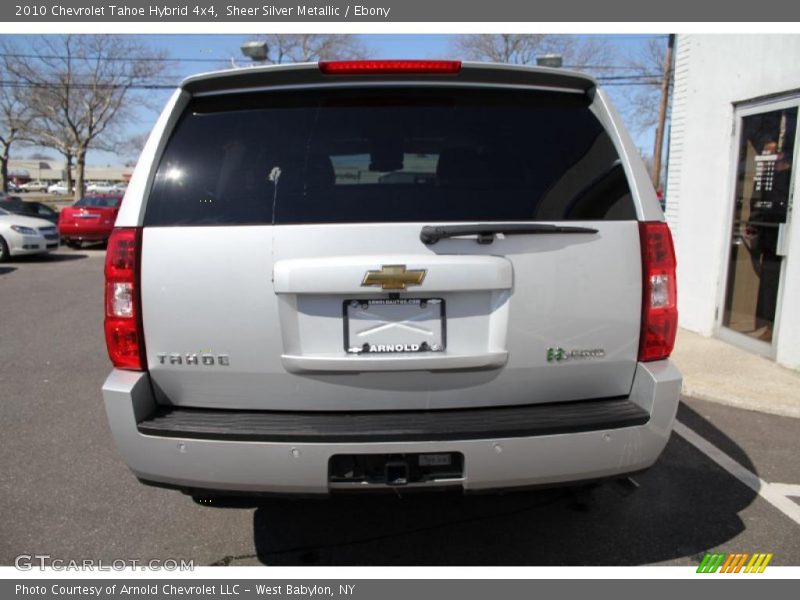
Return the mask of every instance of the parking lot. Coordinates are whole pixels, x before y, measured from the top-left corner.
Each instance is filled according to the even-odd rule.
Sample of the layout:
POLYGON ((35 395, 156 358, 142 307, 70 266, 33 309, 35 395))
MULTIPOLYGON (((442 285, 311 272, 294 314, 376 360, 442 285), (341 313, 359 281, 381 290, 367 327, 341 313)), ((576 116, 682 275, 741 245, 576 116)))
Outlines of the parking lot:
POLYGON ((109 369, 102 334, 102 247, 59 251, 49 256, 14 260, 0 265, 0 491, 3 509, 0 524, 0 564, 12 564, 16 555, 38 553, 64 559, 194 558, 196 564, 433 565, 697 565, 706 551, 774 553, 774 565, 800 565, 800 524, 789 506, 800 506, 800 498, 791 496, 800 484, 800 420, 753 412, 685 398, 678 415, 683 435, 675 433, 656 467, 636 478, 638 490, 607 484, 587 492, 559 489, 491 495, 336 496, 330 499, 271 499, 254 506, 224 508, 199 505, 177 492, 146 487, 138 483, 116 454, 108 429, 99 388, 109 369), (709 445, 739 466, 722 469, 709 445), (761 494, 742 482, 752 474, 760 478, 761 494))

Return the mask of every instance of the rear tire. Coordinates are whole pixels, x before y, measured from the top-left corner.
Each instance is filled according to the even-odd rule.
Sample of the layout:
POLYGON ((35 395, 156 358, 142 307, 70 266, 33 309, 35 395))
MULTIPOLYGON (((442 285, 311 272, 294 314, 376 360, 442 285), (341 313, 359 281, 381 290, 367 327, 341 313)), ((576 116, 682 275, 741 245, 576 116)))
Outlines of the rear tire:
POLYGON ((0 236, 0 263, 4 262, 8 260, 10 256, 10 252, 8 246, 6 242, 2 236, 0 236))
POLYGON ((70 240, 65 242, 65 243, 69 248, 76 249, 80 249, 82 245, 82 242, 70 240))

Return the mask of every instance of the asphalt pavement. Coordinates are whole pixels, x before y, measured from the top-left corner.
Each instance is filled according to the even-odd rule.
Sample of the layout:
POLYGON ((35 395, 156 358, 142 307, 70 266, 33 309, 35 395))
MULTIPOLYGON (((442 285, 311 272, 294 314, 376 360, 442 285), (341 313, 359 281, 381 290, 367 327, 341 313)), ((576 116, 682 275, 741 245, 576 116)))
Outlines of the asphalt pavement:
POLYGON ((697 565, 706 552, 774 552, 773 565, 800 565, 800 524, 792 510, 775 500, 776 494, 800 508, 800 498, 791 495, 800 483, 800 419, 757 412, 685 397, 677 419, 692 435, 675 434, 656 466, 636 478, 638 489, 608 484, 589 490, 556 489, 488 495, 434 494, 363 496, 335 496, 328 499, 269 499, 255 506, 220 507, 199 505, 177 492, 143 486, 131 474, 117 455, 107 424, 99 388, 110 369, 102 336, 102 248, 62 250, 46 257, 18 259, 0 266, 0 564, 10 565, 19 554, 47 554, 60 559, 193 559, 195 564, 350 565, 697 565))

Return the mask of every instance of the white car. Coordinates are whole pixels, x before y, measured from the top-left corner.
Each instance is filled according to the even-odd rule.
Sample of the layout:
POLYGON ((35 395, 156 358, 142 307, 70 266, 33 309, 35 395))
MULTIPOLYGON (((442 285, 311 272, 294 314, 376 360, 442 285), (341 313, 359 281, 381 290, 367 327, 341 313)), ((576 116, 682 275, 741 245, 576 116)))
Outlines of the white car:
POLYGON ((48 193, 57 195, 66 194, 70 192, 67 186, 64 182, 59 182, 49 186, 47 189, 48 193))
POLYGON ((90 184, 86 187, 86 192, 92 194, 107 194, 116 191, 116 186, 113 182, 103 181, 101 182, 94 182, 90 184))
POLYGON ((23 216, 0 209, 0 262, 4 262, 12 256, 28 255, 52 251, 59 247, 59 236, 57 228, 54 224, 46 220, 38 218, 23 216))
POLYGON ((37 180, 28 182, 19 186, 19 191, 30 192, 46 192, 48 188, 47 182, 37 180))

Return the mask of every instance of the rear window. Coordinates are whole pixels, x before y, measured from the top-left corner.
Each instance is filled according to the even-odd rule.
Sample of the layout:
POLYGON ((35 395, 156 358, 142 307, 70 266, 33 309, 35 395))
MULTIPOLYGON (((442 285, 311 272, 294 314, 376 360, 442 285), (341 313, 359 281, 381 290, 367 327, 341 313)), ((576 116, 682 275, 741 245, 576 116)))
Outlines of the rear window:
POLYGON ((38 203, 35 203, 35 210, 37 214, 50 216, 57 215, 56 211, 46 205, 38 203))
POLYGON ((95 207, 116 208, 121 202, 121 198, 117 197, 86 197, 80 199, 74 203, 74 206, 79 207, 95 207))
POLYGON ((23 200, 13 197, 7 197, 0 200, 0 207, 1 207, 10 211, 19 210, 23 208, 23 200))
POLYGON ((549 92, 414 88, 398 90, 328 90, 299 93, 278 92, 231 95, 194 99, 176 127, 159 164, 145 215, 145 225, 292 224, 300 223, 615 220, 636 219, 624 170, 611 140, 581 95, 549 92))

